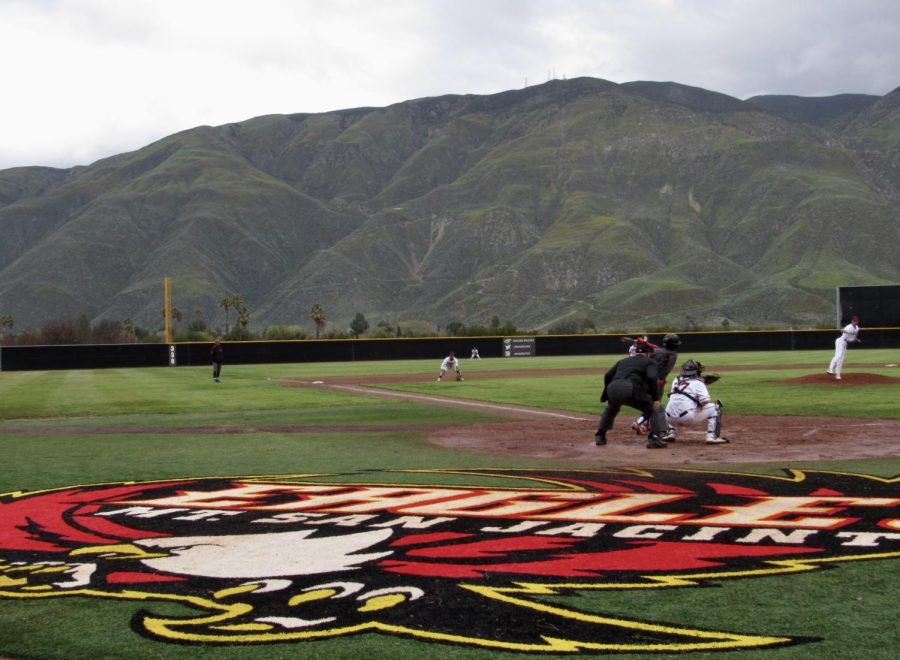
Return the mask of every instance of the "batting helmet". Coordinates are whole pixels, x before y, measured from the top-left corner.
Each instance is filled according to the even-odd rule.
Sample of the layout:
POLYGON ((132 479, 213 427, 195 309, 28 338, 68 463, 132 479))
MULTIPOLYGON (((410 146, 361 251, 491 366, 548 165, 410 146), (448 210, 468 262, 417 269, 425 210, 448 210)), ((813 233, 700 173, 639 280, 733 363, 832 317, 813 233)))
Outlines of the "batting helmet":
POLYGON ((698 377, 702 375, 703 366, 700 362, 691 359, 686 361, 681 368, 681 376, 690 378, 694 377, 698 377))
POLYGON ((664 338, 663 343, 666 348, 674 349, 681 345, 680 337, 676 334, 672 333, 667 333, 664 338))

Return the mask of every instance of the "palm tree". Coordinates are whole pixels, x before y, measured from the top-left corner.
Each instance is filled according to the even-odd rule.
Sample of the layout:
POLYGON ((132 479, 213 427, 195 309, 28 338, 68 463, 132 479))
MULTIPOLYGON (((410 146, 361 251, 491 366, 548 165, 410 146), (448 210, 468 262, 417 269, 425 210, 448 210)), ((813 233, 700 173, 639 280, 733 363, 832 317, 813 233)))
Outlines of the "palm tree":
POLYGON ((232 303, 237 315, 236 327, 246 328, 250 319, 249 311, 246 305, 246 302, 242 295, 236 293, 232 298, 232 303))
POLYGON ((136 340, 136 325, 133 318, 129 317, 122 322, 122 326, 127 340, 133 342, 136 340))
POLYGON ((229 311, 234 303, 233 297, 224 297, 220 302, 220 306, 224 309, 226 318, 226 323, 225 332, 227 335, 229 330, 228 319, 229 311))
POLYGON ((320 330, 324 328, 326 317, 325 311, 321 304, 317 303, 311 307, 310 316, 316 326, 316 338, 320 338, 320 330))

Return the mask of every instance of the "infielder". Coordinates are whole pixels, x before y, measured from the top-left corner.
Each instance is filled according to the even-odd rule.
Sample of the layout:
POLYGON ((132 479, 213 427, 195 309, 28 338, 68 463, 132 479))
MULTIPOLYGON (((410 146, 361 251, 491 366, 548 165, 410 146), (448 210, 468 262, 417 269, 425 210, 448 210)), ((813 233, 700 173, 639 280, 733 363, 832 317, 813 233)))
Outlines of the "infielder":
POLYGON ((859 320, 857 316, 853 316, 849 324, 842 329, 842 335, 835 340, 835 353, 826 372, 828 375, 834 375, 836 380, 840 380, 845 356, 848 345, 852 343, 860 343, 858 336, 859 330, 858 326, 859 320))
POLYGON ((439 374, 436 381, 441 381, 446 372, 451 370, 456 372, 456 381, 462 381, 464 379, 459 368, 459 361, 456 357, 454 352, 452 350, 446 358, 442 361, 439 374))
POLYGON ((665 412, 668 429, 663 437, 663 441, 672 442, 676 440, 678 429, 681 425, 703 422, 707 423, 706 444, 719 444, 729 442, 721 437, 722 415, 722 405, 720 401, 713 401, 707 387, 707 380, 718 379, 717 375, 704 377, 702 364, 694 360, 687 360, 682 367, 681 373, 673 382, 665 412))

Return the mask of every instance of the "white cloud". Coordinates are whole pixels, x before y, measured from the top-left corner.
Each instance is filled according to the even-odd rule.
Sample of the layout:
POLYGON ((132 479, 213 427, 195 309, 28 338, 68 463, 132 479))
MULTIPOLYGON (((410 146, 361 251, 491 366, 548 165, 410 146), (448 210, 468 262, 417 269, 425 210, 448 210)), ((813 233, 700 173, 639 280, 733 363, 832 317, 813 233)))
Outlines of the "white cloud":
POLYGON ((671 80, 745 98, 760 93, 823 95, 846 92, 884 94, 896 87, 900 63, 900 4, 890 0, 619 0, 169 0, 0 0, 0 61, 4 62, 4 98, 0 108, 0 168, 34 164, 69 166, 137 148, 169 134, 203 124, 216 125, 271 113, 316 112, 367 105, 379 106, 419 97, 452 93, 487 94, 546 81, 547 77, 591 76, 624 83, 633 80, 671 80))

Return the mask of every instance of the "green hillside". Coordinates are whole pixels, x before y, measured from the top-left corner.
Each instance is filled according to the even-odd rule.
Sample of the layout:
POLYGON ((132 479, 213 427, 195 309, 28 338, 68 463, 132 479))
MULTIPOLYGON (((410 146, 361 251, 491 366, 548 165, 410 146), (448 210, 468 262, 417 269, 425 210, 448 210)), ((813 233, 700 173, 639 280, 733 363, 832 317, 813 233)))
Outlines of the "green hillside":
POLYGON ((14 315, 17 328, 33 327, 55 317, 132 318, 143 327, 160 327, 163 277, 172 276, 175 305, 192 317, 197 312, 214 327, 224 325, 221 297, 240 293, 247 302, 255 330, 276 323, 310 325, 309 308, 322 303, 330 321, 345 325, 359 311, 370 319, 485 322, 496 316, 536 330, 571 315, 593 318, 599 329, 632 325, 811 325, 834 321, 834 286, 900 283, 898 159, 900 89, 884 97, 845 95, 823 99, 760 96, 746 102, 713 92, 671 83, 615 83, 582 77, 486 96, 465 95, 418 99, 383 108, 359 108, 323 114, 272 115, 218 127, 197 127, 137 150, 73 169, 22 168, 0 171, 0 313, 14 315))

